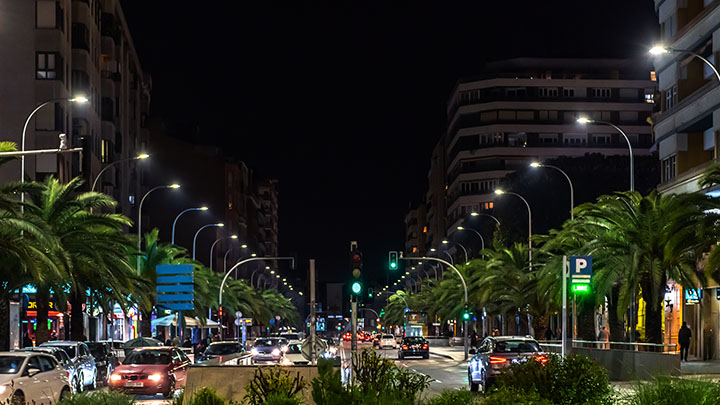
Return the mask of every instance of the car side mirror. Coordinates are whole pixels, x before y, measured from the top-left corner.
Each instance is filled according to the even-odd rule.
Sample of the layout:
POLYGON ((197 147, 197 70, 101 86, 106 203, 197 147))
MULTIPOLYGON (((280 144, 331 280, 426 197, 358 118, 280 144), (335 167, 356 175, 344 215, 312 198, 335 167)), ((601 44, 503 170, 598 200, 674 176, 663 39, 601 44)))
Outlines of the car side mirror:
POLYGON ((41 370, 37 368, 31 367, 30 366, 27 370, 28 376, 31 377, 32 377, 37 374, 41 372, 41 370))
POLYGON ((469 354, 474 355, 478 352, 474 349, 470 349, 469 352, 469 354))

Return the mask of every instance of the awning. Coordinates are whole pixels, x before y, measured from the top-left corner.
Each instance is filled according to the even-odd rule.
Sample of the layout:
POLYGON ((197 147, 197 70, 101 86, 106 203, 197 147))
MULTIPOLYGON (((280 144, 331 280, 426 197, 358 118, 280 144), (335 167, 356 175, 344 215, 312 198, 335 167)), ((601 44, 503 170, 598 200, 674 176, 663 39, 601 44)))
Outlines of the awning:
MULTIPOLYGON (((202 325, 199 318, 195 318, 184 316, 184 327, 207 328, 219 328, 220 324, 217 322, 209 319, 205 319, 205 325, 202 325)), ((152 326, 177 326, 177 314, 173 314, 150 321, 152 326)))

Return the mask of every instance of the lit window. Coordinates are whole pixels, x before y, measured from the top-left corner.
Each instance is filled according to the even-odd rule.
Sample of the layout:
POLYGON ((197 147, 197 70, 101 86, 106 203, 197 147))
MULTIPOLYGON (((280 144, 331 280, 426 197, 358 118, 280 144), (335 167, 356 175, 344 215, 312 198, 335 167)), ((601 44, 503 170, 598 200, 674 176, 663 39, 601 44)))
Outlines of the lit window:
POLYGON ((110 149, 109 145, 109 141, 103 139, 102 141, 101 139, 101 155, 100 157, 101 163, 108 163, 109 159, 109 149, 110 149))
POLYGON ((655 71, 651 71, 650 74, 650 80, 653 81, 657 81, 656 73, 655 71))
POLYGON ((428 229, 427 226, 424 226, 423 229, 423 233, 427 233, 428 229))
POLYGON ((49 53, 38 52, 37 55, 36 78, 38 79, 49 80, 62 79, 62 58, 56 53, 51 52, 49 53))
POLYGON ((418 248, 414 246, 412 248, 412 253, 417 253, 418 248))

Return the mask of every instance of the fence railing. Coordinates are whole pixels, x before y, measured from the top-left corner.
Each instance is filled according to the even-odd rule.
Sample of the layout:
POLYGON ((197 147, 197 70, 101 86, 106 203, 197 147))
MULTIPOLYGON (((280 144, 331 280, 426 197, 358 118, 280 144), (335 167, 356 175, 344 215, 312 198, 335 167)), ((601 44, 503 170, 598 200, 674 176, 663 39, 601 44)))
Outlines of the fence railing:
MULTIPOLYGON (((595 349, 607 349, 638 351, 669 353, 674 353, 678 352, 677 344, 660 344, 636 342, 624 342, 602 341, 572 340, 571 347, 595 349)), ((557 349, 558 353, 561 349, 561 341, 557 340, 552 340, 542 341, 539 342, 543 348, 552 348, 557 349)))

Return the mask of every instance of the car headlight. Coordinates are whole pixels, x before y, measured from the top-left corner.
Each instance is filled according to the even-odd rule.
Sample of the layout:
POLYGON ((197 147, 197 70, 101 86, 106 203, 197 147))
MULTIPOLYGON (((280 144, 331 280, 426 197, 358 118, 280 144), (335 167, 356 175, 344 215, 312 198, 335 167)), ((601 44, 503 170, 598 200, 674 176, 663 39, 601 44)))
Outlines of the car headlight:
POLYGON ((156 373, 148 376, 149 381, 158 382, 162 379, 162 375, 158 373, 156 373))
POLYGON ((281 351, 285 353, 288 351, 289 347, 286 345, 285 345, 281 347, 281 351))
POLYGON ((110 379, 110 381, 119 381, 121 380, 121 376, 118 374, 111 374, 110 379))
POLYGON ((0 395, 5 393, 6 392, 10 389, 10 386, 7 384, 2 384, 4 385, 0 385, 0 395))
POLYGON ((274 356, 280 356, 281 352, 279 349, 276 348, 272 350, 271 354, 274 356))
POLYGON ((335 354, 337 353, 337 348, 335 347, 330 347, 329 350, 330 353, 335 354))
POLYGON ((251 355, 253 356, 257 356, 259 353, 257 349, 256 348, 252 348, 251 351, 251 355))

